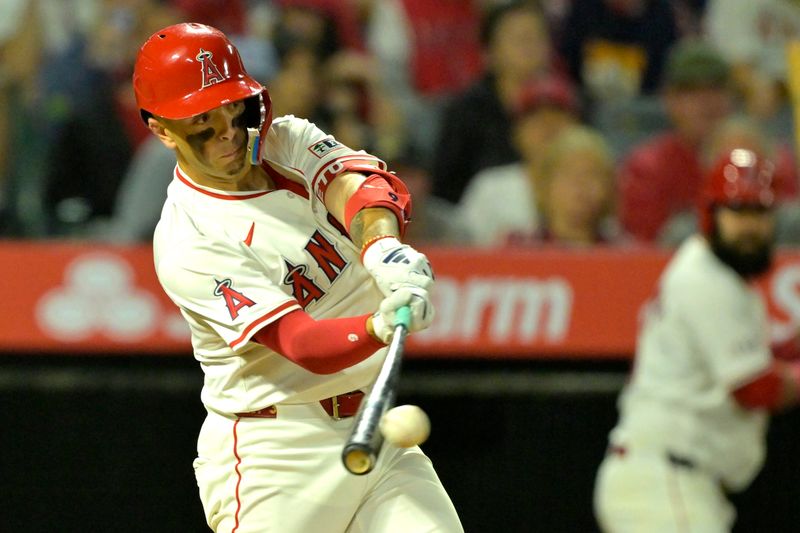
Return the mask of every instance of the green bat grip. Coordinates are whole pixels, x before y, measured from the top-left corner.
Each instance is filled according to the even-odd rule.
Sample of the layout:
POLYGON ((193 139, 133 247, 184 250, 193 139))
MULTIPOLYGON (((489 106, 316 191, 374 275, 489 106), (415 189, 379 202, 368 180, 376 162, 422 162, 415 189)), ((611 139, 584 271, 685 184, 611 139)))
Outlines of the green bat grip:
POLYGON ((395 326, 402 325, 408 331, 411 319, 411 311, 409 306, 402 306, 396 311, 395 318, 395 326))

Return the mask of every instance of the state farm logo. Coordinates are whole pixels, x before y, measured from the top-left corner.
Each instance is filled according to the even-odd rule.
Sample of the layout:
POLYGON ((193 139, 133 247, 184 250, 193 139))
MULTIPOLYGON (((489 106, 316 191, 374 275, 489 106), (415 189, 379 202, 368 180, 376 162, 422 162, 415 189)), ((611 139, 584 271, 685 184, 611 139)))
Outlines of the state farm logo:
POLYGON ((773 274, 767 287, 768 295, 776 309, 788 317, 786 321, 775 318, 771 319, 771 337, 774 342, 784 342, 798 335, 798 324, 800 324, 800 264, 791 264, 778 268, 773 274))
POLYGON ((80 341, 99 333, 115 341, 128 342, 139 340, 153 332, 158 327, 165 328, 169 336, 187 338, 187 328, 179 315, 163 317, 157 301, 151 293, 136 287, 132 267, 122 258, 111 254, 93 253, 79 257, 66 267, 62 284, 46 293, 37 303, 35 312, 38 325, 45 332, 54 338, 65 341, 80 341))
POLYGON ((434 304, 436 308, 436 318, 430 328, 414 335, 422 343, 444 340, 459 341, 473 341, 485 335, 487 340, 494 343, 519 343, 537 341, 549 343, 557 343, 563 341, 569 329, 573 298, 573 289, 567 280, 555 277, 542 280, 527 278, 474 278, 462 282, 449 278, 441 278, 437 280, 434 291, 434 304))

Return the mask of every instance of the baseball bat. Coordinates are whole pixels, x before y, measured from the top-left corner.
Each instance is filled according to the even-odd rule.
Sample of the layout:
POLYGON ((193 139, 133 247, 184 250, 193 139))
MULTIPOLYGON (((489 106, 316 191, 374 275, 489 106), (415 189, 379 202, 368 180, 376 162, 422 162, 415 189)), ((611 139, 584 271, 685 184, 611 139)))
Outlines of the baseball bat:
POLYGON ((356 416, 351 434, 343 449, 342 460, 346 469, 354 475, 365 475, 373 469, 383 443, 383 438, 378 428, 382 416, 394 403, 408 328, 410 321, 410 307, 404 306, 397 310, 396 315, 395 330, 386 356, 372 389, 362 402, 356 416))

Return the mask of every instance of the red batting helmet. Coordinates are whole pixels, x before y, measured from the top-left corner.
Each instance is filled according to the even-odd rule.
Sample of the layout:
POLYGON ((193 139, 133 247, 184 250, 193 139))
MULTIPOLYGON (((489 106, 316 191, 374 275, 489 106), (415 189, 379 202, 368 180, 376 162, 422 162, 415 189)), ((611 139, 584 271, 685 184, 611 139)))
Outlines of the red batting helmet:
POLYGON ((774 165, 751 150, 743 149, 734 149, 718 160, 707 175, 704 187, 702 191, 699 208, 700 226, 704 234, 709 235, 713 232, 714 210, 716 206, 754 206, 768 208, 772 207, 775 201, 774 165))
POLYGON ((212 27, 195 23, 182 23, 165 28, 152 35, 139 50, 133 74, 133 82, 136 99, 145 121, 151 115, 172 119, 188 118, 232 102, 245 99, 251 163, 256 164, 260 161, 260 145, 271 123, 271 103, 267 89, 248 75, 237 50, 222 32, 212 27))

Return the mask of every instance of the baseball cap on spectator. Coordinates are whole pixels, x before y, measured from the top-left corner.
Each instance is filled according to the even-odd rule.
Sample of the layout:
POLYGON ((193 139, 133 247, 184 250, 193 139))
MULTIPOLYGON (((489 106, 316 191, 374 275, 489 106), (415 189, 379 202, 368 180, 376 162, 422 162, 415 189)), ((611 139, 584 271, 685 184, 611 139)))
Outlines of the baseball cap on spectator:
POLYGON ((516 116, 526 114, 545 106, 560 109, 576 115, 581 111, 576 91, 570 82, 558 76, 549 76, 533 80, 523 87, 514 110, 516 116))
POLYGON ((723 87, 731 81, 731 68, 718 51, 708 44, 697 40, 687 40, 675 45, 670 52, 665 66, 663 82, 665 87, 678 88, 723 87))

